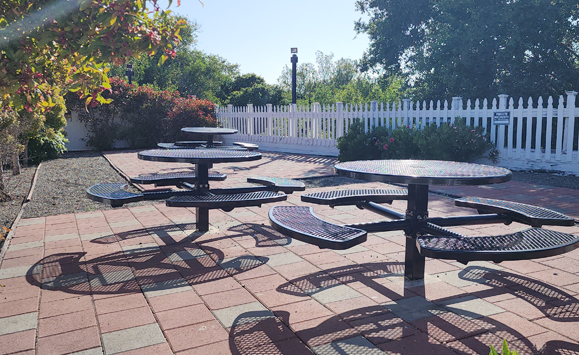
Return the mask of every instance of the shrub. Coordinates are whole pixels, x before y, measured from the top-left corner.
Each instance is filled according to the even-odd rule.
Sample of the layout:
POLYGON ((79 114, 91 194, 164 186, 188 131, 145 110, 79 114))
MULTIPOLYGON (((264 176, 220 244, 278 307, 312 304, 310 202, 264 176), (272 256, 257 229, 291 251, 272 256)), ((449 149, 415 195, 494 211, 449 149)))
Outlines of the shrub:
POLYGON ((53 132, 55 131, 50 130, 45 134, 39 135, 28 142, 28 147, 30 163, 34 164, 38 164, 43 161, 51 159, 56 159, 66 151, 65 145, 67 141, 62 131, 53 132))
POLYGON ((174 102, 174 106, 172 110, 168 112, 167 119, 164 126, 164 136, 163 138, 165 142, 187 139, 191 138, 191 134, 185 134, 181 132, 181 128, 186 127, 217 127, 217 119, 215 113, 215 105, 211 102, 207 100, 198 100, 191 97, 186 98, 177 98, 174 102))
POLYGON ((66 151, 65 145, 68 141, 65 137, 66 133, 64 129, 66 125, 66 119, 64 116, 66 109, 65 101, 63 97, 55 94, 54 98, 55 105, 46 111, 43 128, 39 129, 35 135, 29 137, 27 148, 29 162, 33 164, 37 164, 45 160, 52 159, 56 159, 66 151))
POLYGON ((416 136, 421 132, 412 128, 404 126, 401 126, 391 131, 391 134, 383 138, 378 145, 382 148, 381 155, 381 159, 417 159, 421 156, 419 147, 416 143, 416 136))
POLYGON ((444 123, 439 127, 433 124, 427 127, 417 135, 417 144, 420 150, 422 159, 431 159, 470 162, 475 160, 494 147, 489 138, 483 135, 484 128, 479 126, 475 128, 468 126, 464 118, 457 118, 453 124, 449 123, 444 123))
POLYGON ((402 126, 390 131, 382 127, 375 128, 369 133, 364 133, 363 124, 358 121, 351 126, 347 134, 338 139, 338 148, 340 152, 338 159, 341 161, 375 159, 426 159, 471 162, 488 152, 490 158, 496 163, 498 156, 498 152, 488 136, 484 136, 482 127, 473 128, 467 125, 464 119, 457 118, 454 124, 446 123, 438 127, 434 124, 426 127, 422 130, 408 126, 402 126))
POLYGON ((364 121, 356 120, 349 127, 347 132, 343 137, 339 137, 337 146, 339 150, 338 160, 341 161, 364 160, 373 160, 381 158, 381 147, 378 142, 382 140, 388 133, 387 129, 383 127, 376 127, 367 133, 365 132, 364 121))
POLYGON ((155 147, 157 143, 162 141, 164 133, 166 129, 164 126, 167 119, 167 115, 175 104, 175 100, 179 98, 179 93, 176 91, 171 92, 167 91, 158 91, 149 86, 142 86, 130 91, 121 113, 121 120, 124 125, 119 133, 119 139, 126 139, 131 148, 148 148, 155 147))
POLYGON ((67 95, 67 102, 71 110, 79 111, 79 119, 84 122, 88 130, 87 144, 98 150, 111 150, 116 139, 126 139, 131 148, 144 148, 155 147, 158 142, 174 141, 183 137, 180 128, 187 126, 217 126, 214 104, 206 100, 197 100, 191 97, 184 98, 180 97, 178 92, 160 91, 149 86, 137 87, 128 84, 123 79, 111 78, 111 89, 103 93, 103 97, 113 101, 108 104, 97 104, 93 107, 85 108, 85 102, 74 94, 67 95))

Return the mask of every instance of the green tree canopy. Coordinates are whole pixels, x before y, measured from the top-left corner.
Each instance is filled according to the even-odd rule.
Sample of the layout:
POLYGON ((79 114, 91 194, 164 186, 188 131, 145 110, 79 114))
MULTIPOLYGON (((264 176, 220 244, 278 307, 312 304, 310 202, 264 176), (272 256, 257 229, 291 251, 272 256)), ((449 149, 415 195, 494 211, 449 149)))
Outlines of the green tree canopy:
POLYGON ((357 0, 357 8, 371 17, 368 21, 359 21, 356 26, 358 32, 365 33, 370 37, 370 45, 362 61, 362 69, 377 68, 383 69, 390 74, 404 74, 409 84, 414 84, 418 98, 453 96, 489 98, 501 93, 519 96, 559 94, 576 86, 579 79, 578 56, 579 22, 579 0, 490 0, 486 1, 468 0, 417 0, 410 3, 403 0, 357 0))
MULTIPOLYGON (((361 73, 357 61, 343 58, 334 61, 334 54, 326 55, 319 50, 316 54, 316 64, 310 63, 301 63, 297 65, 296 79, 298 104, 305 105, 317 102, 323 104, 332 104, 339 101, 346 103, 364 103, 374 100, 386 102, 401 99, 401 87, 402 83, 399 77, 395 76, 381 78, 374 75, 361 73)), ((287 96, 291 89, 291 68, 286 65, 278 79, 278 84, 287 96)))

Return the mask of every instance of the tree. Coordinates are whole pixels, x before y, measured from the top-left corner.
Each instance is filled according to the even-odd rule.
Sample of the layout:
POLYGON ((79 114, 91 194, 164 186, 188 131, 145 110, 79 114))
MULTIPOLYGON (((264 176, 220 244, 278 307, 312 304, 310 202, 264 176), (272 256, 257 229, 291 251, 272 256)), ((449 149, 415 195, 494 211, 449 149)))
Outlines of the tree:
MULTIPOLYGON (((367 74, 362 74, 356 61, 343 58, 335 61, 332 53, 326 55, 319 50, 316 54, 316 64, 304 63, 298 65, 296 75, 298 104, 307 105, 316 102, 323 104, 332 104, 338 101, 346 103, 355 103, 368 102, 372 100, 387 101, 393 101, 401 98, 401 82, 398 76, 394 76, 381 78, 367 74)), ((291 69, 286 65, 278 81, 279 85, 285 93, 291 91, 291 69)))
MULTIPOLYGON (((0 104, 2 111, 13 110, 18 114, 18 118, 12 125, 18 125, 22 133, 33 134, 44 129, 45 112, 55 106, 63 92, 67 90, 77 91, 89 106, 107 102, 100 93, 109 87, 106 63, 123 64, 128 58, 161 52, 160 64, 167 58, 175 55, 175 47, 180 42, 179 32, 183 22, 171 16, 170 11, 161 10, 156 1, 136 0, 115 1, 111 0, 63 0, 56 2, 49 0, 0 0, 0 60, 2 64, 0 72, 0 104)), ((14 139, 13 135, 6 134, 7 139, 14 139)))
POLYGON ((264 78, 252 73, 235 77, 233 81, 223 86, 221 92, 224 96, 222 100, 223 104, 231 104, 235 106, 245 106, 248 104, 252 104, 256 106, 263 106, 267 104, 278 105, 285 104, 288 100, 284 97, 282 89, 278 86, 267 84, 264 78))
POLYGON ((579 79, 578 61, 579 15, 579 0, 491 0, 487 1, 465 0, 417 0, 411 3, 401 0, 357 0, 357 9, 371 16, 367 22, 359 21, 356 26, 358 32, 368 34, 371 43, 362 60, 362 69, 383 68, 388 74, 404 74, 409 85, 415 85, 418 98, 453 96, 474 97, 492 97, 500 93, 507 93, 513 96, 558 94, 575 86, 579 79))

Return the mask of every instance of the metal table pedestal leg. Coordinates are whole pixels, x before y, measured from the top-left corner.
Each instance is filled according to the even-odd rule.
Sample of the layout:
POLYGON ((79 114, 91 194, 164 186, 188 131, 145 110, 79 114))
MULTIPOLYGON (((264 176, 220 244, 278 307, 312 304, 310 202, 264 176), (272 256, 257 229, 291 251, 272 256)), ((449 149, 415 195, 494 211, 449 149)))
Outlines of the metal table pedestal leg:
POLYGON ((406 214, 406 218, 412 222, 411 227, 405 231, 406 237, 405 260, 405 277, 411 280, 424 279, 425 259, 419 252, 416 246, 416 240, 419 220, 420 221, 428 218, 427 205, 428 207, 428 185, 424 185, 408 184, 408 202, 406 214))
MULTIPOLYGON (((195 164, 195 173, 197 177, 196 189, 200 194, 209 190, 208 174, 209 166, 208 164, 195 164)), ((198 231, 205 232, 209 230, 209 209, 207 208, 196 207, 196 226, 198 231)))

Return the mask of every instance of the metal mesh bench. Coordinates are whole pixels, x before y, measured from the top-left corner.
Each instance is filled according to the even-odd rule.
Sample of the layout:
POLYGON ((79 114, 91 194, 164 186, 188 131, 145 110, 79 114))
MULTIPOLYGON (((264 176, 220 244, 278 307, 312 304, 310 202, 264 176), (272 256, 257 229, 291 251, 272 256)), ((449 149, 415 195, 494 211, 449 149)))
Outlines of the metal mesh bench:
POLYGON ((455 205, 464 207, 468 207, 477 209, 479 213, 497 213, 504 214, 522 223, 537 227, 544 225, 550 225, 573 226, 575 222, 572 218, 552 210, 527 204, 513 202, 501 200, 472 197, 467 197, 455 200, 455 205))
POLYGON ((253 177, 247 178, 247 182, 260 184, 262 185, 269 186, 278 191, 282 191, 290 194, 296 191, 305 191, 305 184, 299 181, 285 178, 266 177, 262 176, 253 177))
POLYGON ((142 201, 145 199, 143 193, 133 193, 126 190, 128 186, 126 183, 104 183, 100 184, 94 185, 87 189, 87 196, 94 201, 109 203, 113 207, 119 207, 126 203, 142 201))
MULTIPOLYGON (((177 141, 174 143, 176 147, 177 146, 192 148, 199 147, 207 144, 207 141, 177 141)), ((220 141, 213 141, 213 145, 220 145, 223 143, 220 141)))
POLYGON ((127 191, 128 184, 124 183, 103 183, 91 186, 87 190, 87 197, 92 200, 99 202, 108 203, 113 207, 120 207, 127 203, 137 202, 147 200, 155 200, 168 198, 174 196, 189 195, 197 193, 189 190, 183 190, 179 191, 169 190, 150 191, 138 193, 127 191))
POLYGON ((359 189, 357 190, 340 190, 328 191, 306 194, 301 195, 301 201, 325 205, 333 206, 338 205, 354 205, 361 201, 369 201, 381 203, 392 203, 393 200, 406 200, 408 193, 406 189, 359 189))
POLYGON ((236 145, 244 148, 250 151, 258 149, 259 147, 257 144, 241 142, 233 142, 233 145, 236 145))
MULTIPOLYGON (((179 173, 150 174, 140 175, 136 177, 131 177, 130 180, 132 183, 145 184, 155 184, 159 186, 175 185, 181 182, 187 182, 192 183, 196 182, 197 178, 194 172, 183 172, 179 173)), ((218 173, 209 173, 208 180, 217 181, 222 181, 226 179, 227 175, 218 173)))
POLYGON ((191 149, 190 147, 182 146, 178 146, 174 144, 176 143, 157 143, 157 145, 159 148, 168 149, 191 149))
POLYGON ((272 227, 278 231, 292 238, 324 248, 341 250, 350 248, 367 240, 367 232, 359 229, 333 224, 320 219, 314 214, 312 207, 298 206, 273 206, 269 212, 269 217, 272 227))
POLYGON ((523 231, 510 234, 495 236, 469 237, 457 235, 441 236, 418 236, 416 240, 417 248, 422 256, 433 258, 456 260, 465 264, 470 261, 482 261, 480 260, 499 262, 507 260, 522 260, 554 256, 568 252, 579 247, 579 236, 538 228, 530 228, 523 231))
POLYGON ((237 207, 261 206, 262 204, 287 200, 287 195, 269 191, 260 191, 258 192, 241 193, 231 194, 223 194, 215 195, 211 194, 201 195, 177 196, 169 198, 166 202, 166 205, 170 207, 194 207, 210 209, 222 209, 229 211, 237 207))

